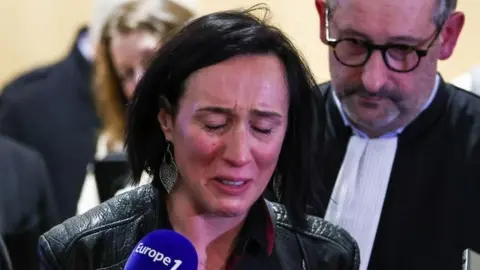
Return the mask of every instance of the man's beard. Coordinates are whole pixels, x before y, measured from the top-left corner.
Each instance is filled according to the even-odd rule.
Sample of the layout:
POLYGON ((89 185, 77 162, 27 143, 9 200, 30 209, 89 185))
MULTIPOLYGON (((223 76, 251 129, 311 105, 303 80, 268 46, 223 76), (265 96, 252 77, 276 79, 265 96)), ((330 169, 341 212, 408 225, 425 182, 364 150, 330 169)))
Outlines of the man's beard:
POLYGON ((386 98, 390 100, 395 103, 398 103, 403 100, 402 91, 385 87, 380 88, 375 94, 367 90, 363 84, 358 84, 356 85, 346 85, 341 93, 337 93, 339 99, 341 100, 349 97, 353 95, 358 95, 362 97, 379 97, 386 98))
POLYGON ((404 108, 402 102, 403 100, 402 91, 395 89, 384 87, 374 93, 368 91, 361 83, 356 85, 348 85, 339 93, 337 93, 338 97, 342 104, 343 108, 349 119, 361 129, 366 128, 369 130, 376 130, 381 129, 389 125, 403 113, 406 112, 406 108, 404 108), (391 102, 391 106, 383 107, 384 110, 381 118, 368 120, 358 114, 358 104, 354 104, 353 99, 355 96, 369 98, 378 97, 389 100, 391 102))

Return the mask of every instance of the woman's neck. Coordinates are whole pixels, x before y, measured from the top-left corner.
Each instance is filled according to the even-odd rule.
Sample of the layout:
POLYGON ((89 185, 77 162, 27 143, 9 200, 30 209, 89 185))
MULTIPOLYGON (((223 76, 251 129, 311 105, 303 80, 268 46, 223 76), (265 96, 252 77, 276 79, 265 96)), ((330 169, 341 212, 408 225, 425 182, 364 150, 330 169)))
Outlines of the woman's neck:
POLYGON ((174 230, 180 233, 192 242, 198 254, 200 265, 204 265, 206 269, 223 269, 225 266, 235 246, 235 240, 242 226, 246 216, 224 217, 226 216, 216 216, 212 214, 198 213, 191 200, 179 192, 171 192, 167 201, 167 209, 170 222, 174 230))

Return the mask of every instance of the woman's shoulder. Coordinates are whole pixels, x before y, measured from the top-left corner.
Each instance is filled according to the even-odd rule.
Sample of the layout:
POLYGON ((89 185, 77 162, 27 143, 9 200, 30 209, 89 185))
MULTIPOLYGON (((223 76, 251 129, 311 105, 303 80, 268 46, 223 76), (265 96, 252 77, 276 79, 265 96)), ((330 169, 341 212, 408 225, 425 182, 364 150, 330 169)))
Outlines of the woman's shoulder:
POLYGON ((311 256, 322 261, 322 257, 329 257, 344 260, 345 265, 352 266, 344 269, 358 269, 360 261, 360 256, 358 244, 350 234, 342 228, 331 223, 319 217, 308 215, 306 218, 306 227, 301 229, 293 226, 286 209, 283 205, 272 202, 268 202, 269 207, 275 219, 276 229, 282 229, 298 236, 298 240, 301 244, 307 253, 311 254, 311 256))
POLYGON ((124 262, 128 257, 135 244, 140 240, 142 235, 155 227, 155 205, 154 201, 156 197, 154 188, 150 185, 146 185, 114 197, 83 214, 71 218, 56 226, 40 237, 39 248, 43 264, 48 265, 47 269, 64 269, 77 268, 86 269, 108 267, 124 262))

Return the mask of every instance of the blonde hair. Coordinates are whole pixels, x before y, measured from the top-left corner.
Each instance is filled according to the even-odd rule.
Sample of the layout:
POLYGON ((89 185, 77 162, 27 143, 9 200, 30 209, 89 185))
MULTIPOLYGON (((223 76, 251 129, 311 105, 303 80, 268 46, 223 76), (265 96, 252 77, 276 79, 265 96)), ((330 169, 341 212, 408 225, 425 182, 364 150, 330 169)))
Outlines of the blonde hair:
POLYGON ((92 0, 92 7, 93 7, 88 29, 88 33, 90 44, 92 48, 96 48, 100 40, 101 33, 106 21, 110 16, 110 15, 117 7, 130 0, 92 0))
POLYGON ((113 36, 119 34, 125 34, 139 30, 145 30, 157 36, 161 39, 174 29, 181 26, 186 22, 193 17, 194 14, 191 9, 179 5, 178 2, 168 1, 162 1, 138 0, 136 1, 129 1, 118 7, 107 20, 102 30, 100 39, 97 45, 95 57, 94 90, 94 94, 98 113, 103 125, 101 133, 107 135, 107 151, 112 151, 119 142, 123 145, 126 120, 126 111, 127 101, 122 89, 121 83, 113 65, 110 52, 110 41, 113 36))

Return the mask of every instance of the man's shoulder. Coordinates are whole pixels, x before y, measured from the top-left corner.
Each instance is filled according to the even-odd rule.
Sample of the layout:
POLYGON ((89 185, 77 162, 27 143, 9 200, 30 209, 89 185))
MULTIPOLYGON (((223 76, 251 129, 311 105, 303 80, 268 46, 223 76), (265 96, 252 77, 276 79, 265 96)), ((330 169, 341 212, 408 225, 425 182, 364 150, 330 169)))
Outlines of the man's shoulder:
POLYGON ((152 185, 144 185, 115 197, 81 215, 73 217, 56 226, 40 237, 39 246, 43 261, 54 267, 63 268, 79 264, 85 264, 80 260, 91 260, 95 256, 100 255, 103 259, 97 263, 107 266, 112 263, 117 263, 121 260, 127 258, 133 246, 138 242, 139 238, 151 228, 155 222, 155 191, 152 185))
POLYGON ((448 117, 450 123, 451 129, 455 131, 456 136, 462 135, 469 136, 480 137, 480 96, 474 93, 447 83, 446 87, 451 94, 447 104, 447 112, 446 116, 448 117))
POLYGON ((19 168, 27 168, 40 161, 44 162, 43 159, 39 153, 25 145, 10 138, 9 137, 0 135, 0 159, 2 164, 8 164, 7 159, 12 161, 18 164, 19 168))
POLYGON ((44 188, 40 185, 47 184, 43 182, 48 179, 47 168, 41 155, 34 150, 8 137, 0 135, 0 172, 2 172, 2 179, 0 182, 0 188, 6 197, 20 202, 23 194, 19 198, 18 190, 23 190, 22 192, 28 196, 28 200, 32 200, 36 201, 38 197, 38 192, 44 188))
POLYGON ((27 193, 31 194, 30 191, 36 190, 40 184, 44 184, 45 178, 48 178, 47 168, 44 160, 40 153, 33 149, 15 140, 5 136, 0 135, 0 171, 3 172, 4 184, 10 183, 21 187, 23 188, 32 188, 27 193), (32 186, 32 184, 36 184, 36 186, 32 186))
POLYGON ((280 204, 272 202, 268 202, 269 206, 272 210, 275 216, 276 227, 280 227, 292 231, 301 235, 318 250, 326 250, 320 247, 329 246, 331 250, 333 250, 343 254, 351 258, 349 258, 354 264, 358 265, 360 259, 359 254, 359 249, 358 245, 352 236, 346 231, 340 227, 333 224, 319 217, 308 215, 306 219, 307 223, 305 228, 301 229, 296 228, 293 226, 291 221, 284 206, 280 204))
POLYGON ((0 104, 5 104, 5 103, 18 105, 23 104, 29 104, 43 102, 46 100, 52 100, 50 92, 56 93, 55 89, 58 89, 60 80, 64 79, 65 68, 67 61, 66 59, 62 59, 55 62, 36 67, 21 74, 14 78, 2 87, 4 88, 0 92, 0 104))
POLYGON ((327 95, 331 88, 331 82, 329 81, 325 82, 324 82, 317 85, 315 90, 316 90, 317 93, 325 97, 327 95))
POLYGON ((28 71, 14 78, 3 87, 2 94, 2 98, 12 98, 20 96, 24 94, 24 91, 27 91, 33 87, 40 85, 48 78, 55 66, 56 65, 46 65, 44 66, 38 67, 28 71))
MULTIPOLYGON (((59 63, 49 66, 45 66, 24 74, 10 82, 5 86, 0 94, 0 124, 7 126, 0 128, 10 136, 10 132, 6 132, 5 129, 11 129, 13 125, 17 125, 16 121, 21 121, 21 124, 33 122, 44 121, 45 115, 45 106, 49 107, 52 104, 56 103, 58 96, 56 95, 59 85, 55 74, 59 63)), ((18 130, 18 127, 13 128, 18 130)))
POLYGON ((464 89, 452 84, 446 84, 446 86, 453 94, 451 100, 451 104, 455 105, 454 106, 466 108, 473 109, 473 112, 477 112, 480 113, 480 96, 477 94, 473 92, 464 89))

